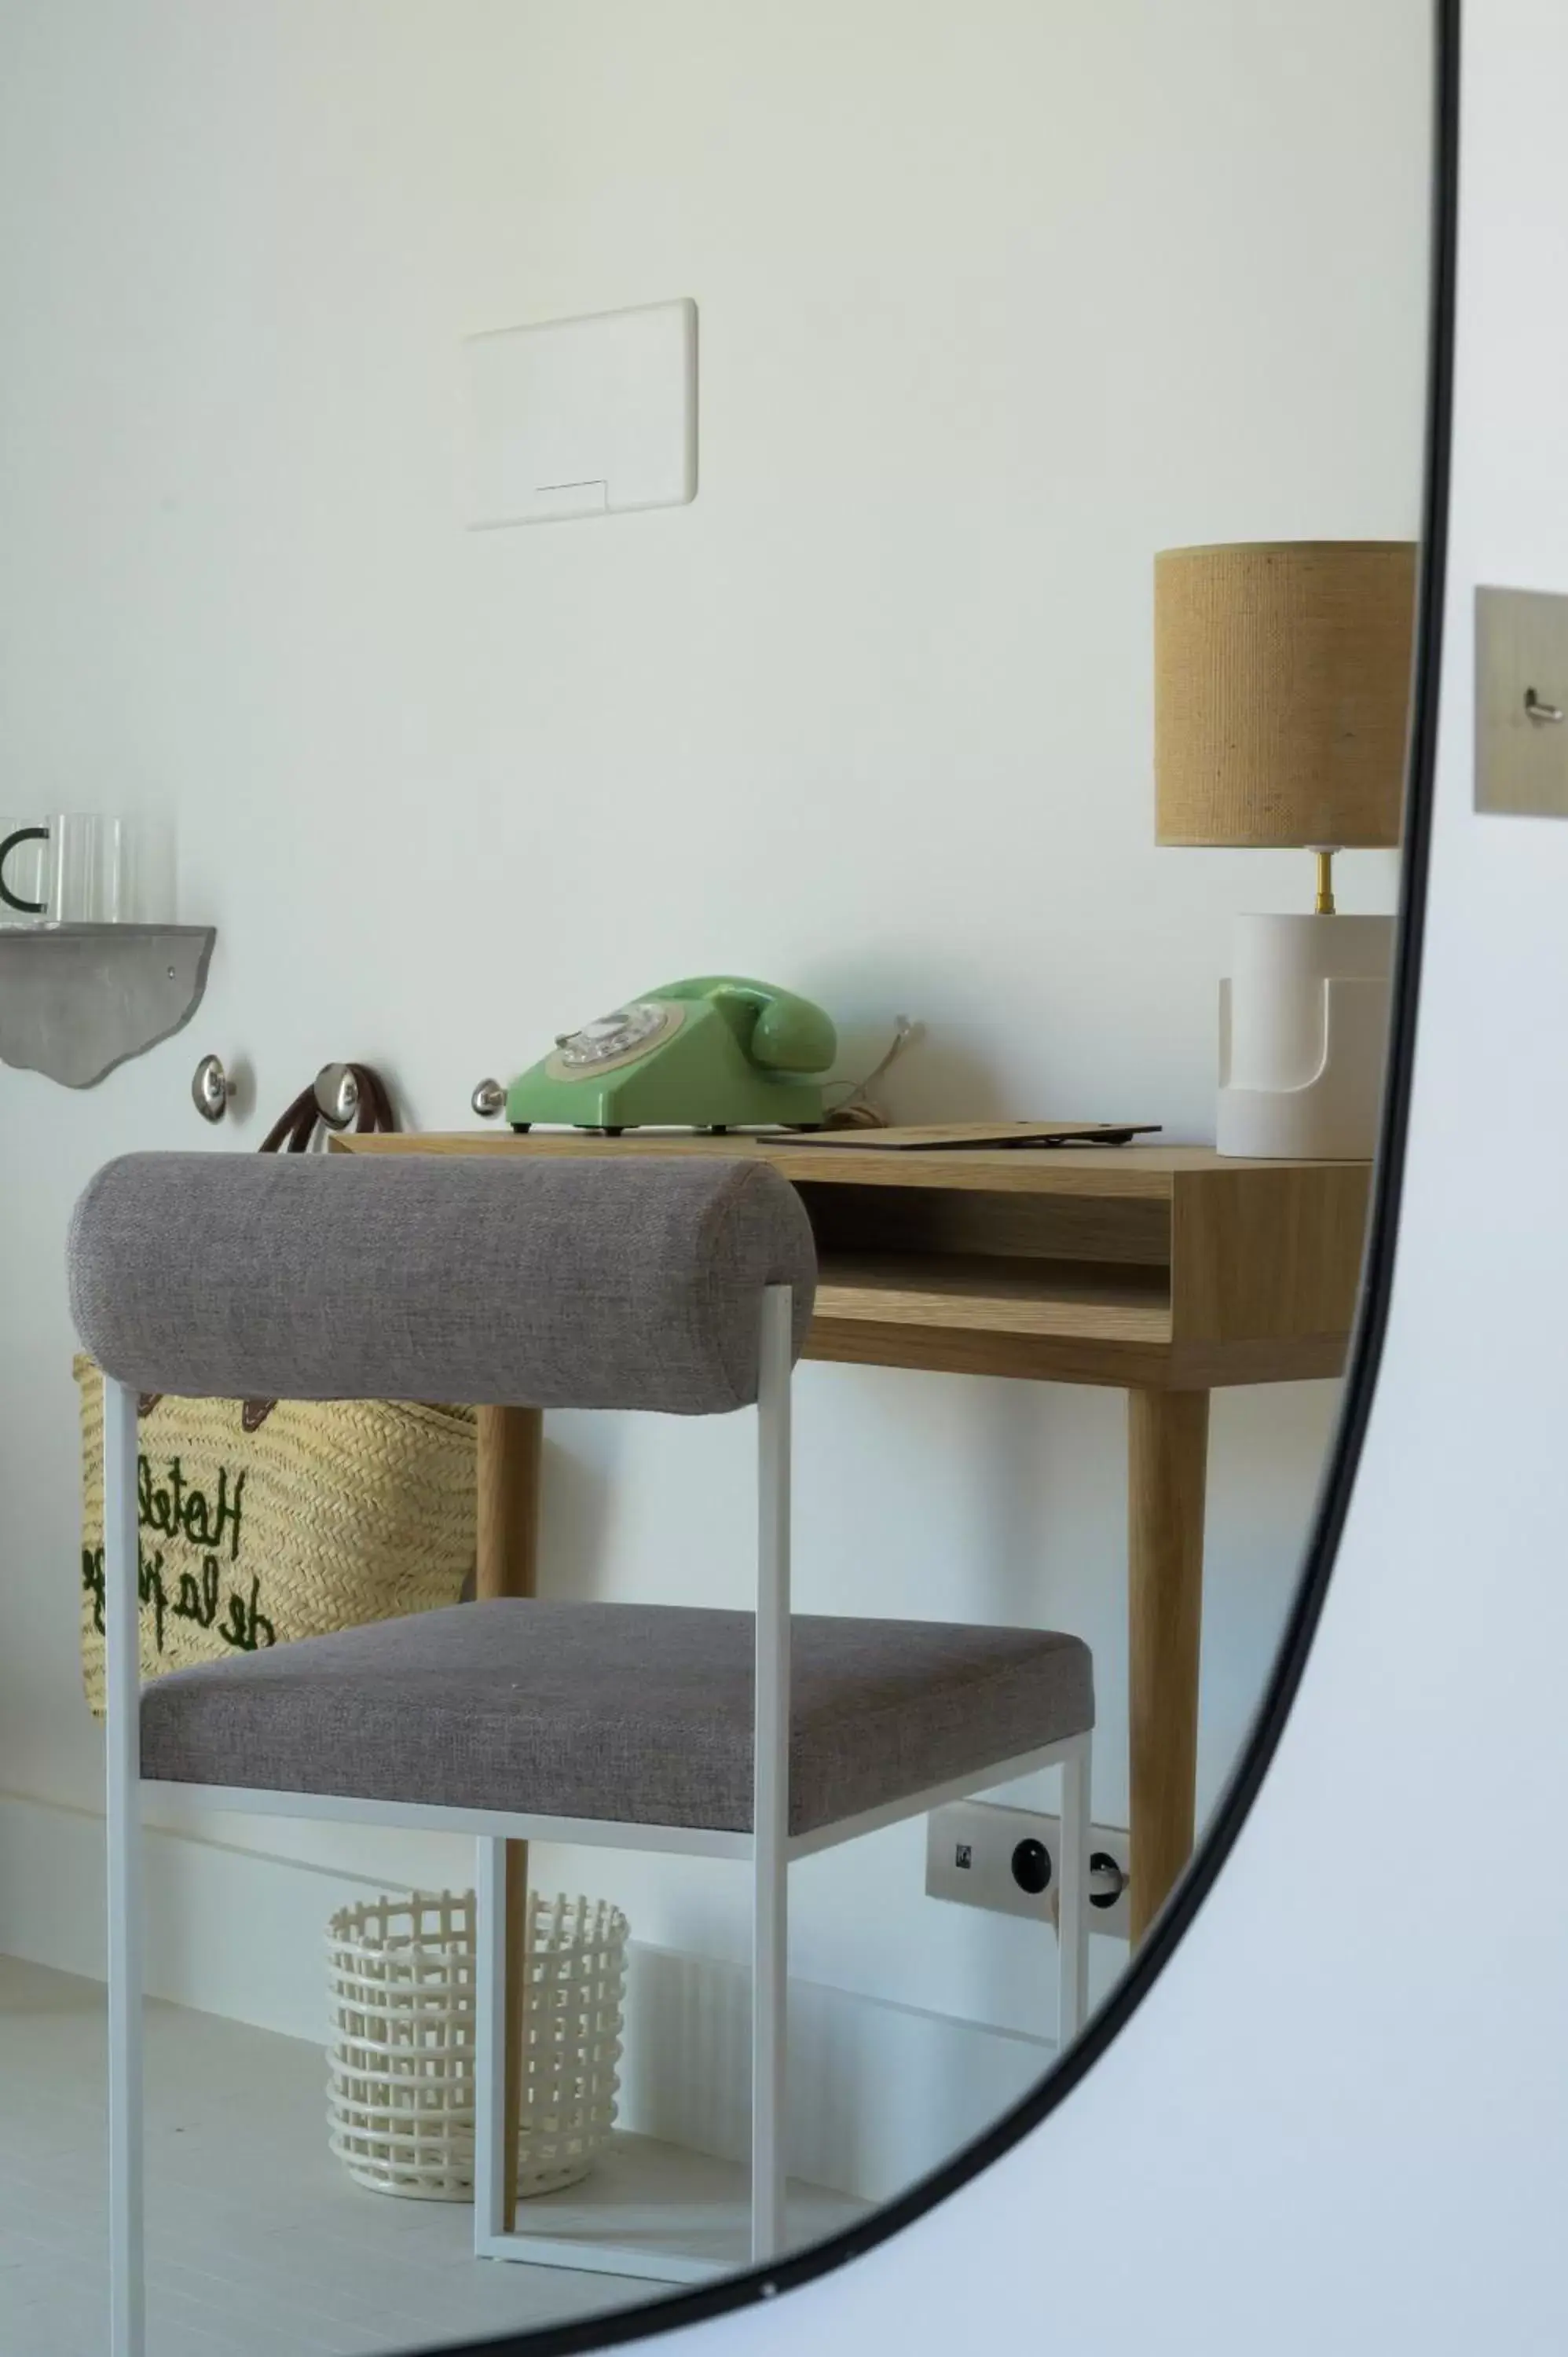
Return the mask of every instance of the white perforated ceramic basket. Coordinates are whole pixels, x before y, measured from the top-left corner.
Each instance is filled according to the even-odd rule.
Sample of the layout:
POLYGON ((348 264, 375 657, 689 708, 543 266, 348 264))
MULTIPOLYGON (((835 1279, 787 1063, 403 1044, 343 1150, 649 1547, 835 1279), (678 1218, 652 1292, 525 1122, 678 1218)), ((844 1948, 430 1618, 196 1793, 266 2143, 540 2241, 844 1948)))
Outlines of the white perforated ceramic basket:
MULTIPOLYGON (((377 1899, 341 1910, 332 1918, 328 1933, 333 2032, 328 2050, 328 2121, 331 2149, 360 2184, 383 2192, 418 2199, 460 2201, 473 2197, 475 2116, 475 1900, 472 1892, 377 1899)), ((518 2190, 522 2197, 555 2191, 582 2180, 609 2137, 616 2117, 626 1977, 627 1918, 603 1900, 530 1894, 518 2190)))

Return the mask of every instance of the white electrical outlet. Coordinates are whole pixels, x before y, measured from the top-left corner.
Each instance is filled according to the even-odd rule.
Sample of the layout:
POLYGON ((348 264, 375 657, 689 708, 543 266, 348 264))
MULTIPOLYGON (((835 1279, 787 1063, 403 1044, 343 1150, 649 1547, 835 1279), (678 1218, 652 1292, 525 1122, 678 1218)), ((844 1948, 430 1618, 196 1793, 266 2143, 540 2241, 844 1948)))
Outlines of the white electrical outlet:
MULTIPOLYGON (((1060 1878, 1061 1833, 1059 1817, 975 1801, 950 1803, 929 1815, 926 1887, 928 1896, 1041 1921, 1054 1921, 1060 1878)), ((1090 1829, 1090 1923, 1092 1932, 1125 1939, 1129 1937, 1130 1840, 1126 1829, 1093 1824, 1090 1829)))

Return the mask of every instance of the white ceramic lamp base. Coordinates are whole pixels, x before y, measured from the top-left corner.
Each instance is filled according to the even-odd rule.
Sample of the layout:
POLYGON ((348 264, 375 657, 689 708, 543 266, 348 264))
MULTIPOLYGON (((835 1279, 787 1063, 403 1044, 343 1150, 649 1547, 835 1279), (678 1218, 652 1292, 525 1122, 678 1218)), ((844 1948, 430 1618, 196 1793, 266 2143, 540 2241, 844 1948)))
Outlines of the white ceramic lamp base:
POLYGON ((1359 1158, 1374 1153, 1380 1113, 1390 1008, 1394 920, 1389 916, 1244 915, 1236 919, 1231 975, 1220 985, 1220 1071, 1216 1146, 1222 1155, 1272 1158, 1359 1158))

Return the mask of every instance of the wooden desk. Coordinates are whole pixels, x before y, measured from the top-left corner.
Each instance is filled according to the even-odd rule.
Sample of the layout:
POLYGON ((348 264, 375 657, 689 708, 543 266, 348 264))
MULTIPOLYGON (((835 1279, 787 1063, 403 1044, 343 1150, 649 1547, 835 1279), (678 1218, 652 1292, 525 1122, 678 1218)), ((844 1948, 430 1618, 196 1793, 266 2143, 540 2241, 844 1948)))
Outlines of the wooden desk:
MULTIPOLYGON (((548 1156, 700 1154, 761 1156, 797 1184, 817 1235, 822 1274, 807 1356, 823 1361, 1120 1387, 1129 1394, 1129 1663, 1131 1908, 1134 1940, 1156 1913, 1193 1846, 1208 1396, 1214 1387, 1333 1376, 1341 1371, 1357 1300, 1370 1176, 1367 1163, 1251 1162, 1182 1146, 897 1153, 872 1147, 639 1134, 626 1138, 507 1133, 338 1138, 349 1150, 548 1156)), ((539 1419, 525 1410, 489 1415, 481 1426, 481 1593, 518 1592, 517 1577, 532 1578, 539 1419)))

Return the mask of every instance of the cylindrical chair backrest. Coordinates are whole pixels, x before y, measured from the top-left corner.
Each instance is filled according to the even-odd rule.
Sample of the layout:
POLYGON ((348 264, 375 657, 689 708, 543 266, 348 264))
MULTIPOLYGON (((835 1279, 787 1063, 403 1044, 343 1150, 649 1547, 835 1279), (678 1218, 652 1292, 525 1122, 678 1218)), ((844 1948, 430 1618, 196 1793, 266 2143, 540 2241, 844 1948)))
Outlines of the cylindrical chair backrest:
POLYGON ((81 1341, 107 1374, 142 1392, 227 1397, 378 1398, 717 1414, 756 1401, 762 1293, 771 1284, 793 1288, 797 1353, 811 1318, 816 1264, 810 1222, 795 1189, 762 1161, 701 1157, 551 1157, 425 1155, 291 1158, 176 1153, 134 1155, 109 1163, 88 1186, 73 1214, 69 1252, 71 1309, 81 1341))

